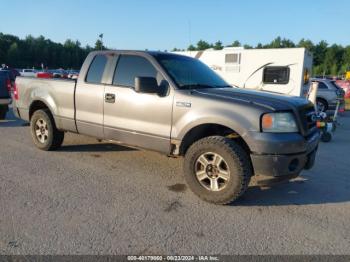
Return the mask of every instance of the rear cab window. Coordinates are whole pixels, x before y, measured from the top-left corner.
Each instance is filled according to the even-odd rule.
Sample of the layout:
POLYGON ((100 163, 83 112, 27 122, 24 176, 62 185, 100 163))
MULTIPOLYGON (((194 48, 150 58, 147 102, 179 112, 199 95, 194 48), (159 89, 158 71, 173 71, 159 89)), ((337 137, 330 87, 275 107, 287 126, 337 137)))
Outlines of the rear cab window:
POLYGON ((145 58, 140 56, 132 55, 121 55, 118 60, 113 79, 113 85, 125 87, 134 88, 135 86, 135 77, 150 77, 157 78, 157 71, 151 63, 145 58))
POLYGON ((267 66, 269 67, 265 67, 263 71, 263 83, 266 84, 288 84, 290 75, 290 68, 286 66, 267 66))
POLYGON ((102 78, 105 70, 106 65, 108 60, 106 55, 96 55, 90 65, 85 81, 88 83, 99 84, 102 82, 102 78))

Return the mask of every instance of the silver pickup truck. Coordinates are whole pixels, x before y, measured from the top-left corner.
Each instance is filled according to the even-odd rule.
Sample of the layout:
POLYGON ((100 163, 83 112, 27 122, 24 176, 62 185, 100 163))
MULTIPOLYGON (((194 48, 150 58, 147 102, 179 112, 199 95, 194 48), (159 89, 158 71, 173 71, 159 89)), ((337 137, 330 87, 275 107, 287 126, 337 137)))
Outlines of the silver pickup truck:
POLYGON ((319 141, 319 133, 316 127, 313 104, 302 98, 238 89, 230 86, 208 67, 196 59, 174 54, 158 52, 128 51, 99 51, 90 53, 84 62, 77 81, 27 78, 18 77, 16 81, 15 97, 13 106, 15 113, 18 117, 30 122, 30 129, 35 145, 42 150, 54 150, 60 147, 64 138, 64 132, 72 132, 92 136, 99 139, 117 141, 124 144, 157 151, 173 157, 184 156, 184 173, 186 182, 193 192, 204 200, 218 204, 224 204, 235 200, 245 192, 252 176, 256 174, 289 179, 298 176, 303 169, 308 169, 313 166, 319 141))

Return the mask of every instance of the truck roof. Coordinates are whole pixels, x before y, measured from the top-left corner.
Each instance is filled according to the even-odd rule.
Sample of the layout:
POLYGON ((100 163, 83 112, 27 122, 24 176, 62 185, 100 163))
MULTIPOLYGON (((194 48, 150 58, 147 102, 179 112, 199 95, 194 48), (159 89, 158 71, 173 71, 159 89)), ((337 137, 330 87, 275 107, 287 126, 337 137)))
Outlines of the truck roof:
POLYGON ((165 54, 174 55, 178 55, 180 54, 175 54, 171 52, 156 51, 142 50, 103 50, 99 51, 94 51, 90 53, 99 54, 141 54, 156 55, 165 54))

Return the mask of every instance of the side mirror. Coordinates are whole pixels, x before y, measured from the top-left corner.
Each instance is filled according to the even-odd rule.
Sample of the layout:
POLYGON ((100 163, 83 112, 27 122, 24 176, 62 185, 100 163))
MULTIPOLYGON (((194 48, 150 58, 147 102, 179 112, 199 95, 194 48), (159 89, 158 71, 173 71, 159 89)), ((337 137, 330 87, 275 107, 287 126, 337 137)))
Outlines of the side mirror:
POLYGON ((135 77, 135 91, 138 93, 140 93, 155 94, 159 92, 159 87, 156 79, 152 77, 135 77))

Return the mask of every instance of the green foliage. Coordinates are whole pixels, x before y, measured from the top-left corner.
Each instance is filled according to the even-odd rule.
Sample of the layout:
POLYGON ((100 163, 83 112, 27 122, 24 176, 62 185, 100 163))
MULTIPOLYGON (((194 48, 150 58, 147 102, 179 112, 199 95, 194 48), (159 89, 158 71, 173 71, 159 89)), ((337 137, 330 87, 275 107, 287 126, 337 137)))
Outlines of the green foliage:
POLYGON ((297 47, 303 47, 307 49, 312 52, 313 52, 315 47, 312 41, 311 40, 303 39, 305 38, 301 39, 297 45, 297 47))
POLYGON ((103 44, 103 42, 99 39, 98 39, 95 44, 95 48, 93 49, 98 50, 106 50, 107 49, 103 44))
MULTIPOLYGON (((82 47, 80 42, 67 39, 63 44, 53 42, 43 36, 35 37, 28 35, 25 39, 21 39, 16 36, 0 33, 0 64, 4 63, 12 67, 25 68, 40 67, 41 63, 50 68, 70 68, 79 69, 88 53, 94 50, 106 49, 100 39, 97 40, 94 48, 88 46, 82 47)), ((242 46, 246 49, 255 48, 276 48, 303 47, 309 50, 313 55, 314 64, 313 71, 313 75, 339 75, 343 74, 350 69, 350 45, 345 47, 335 44, 329 46, 326 41, 321 41, 316 44, 307 39, 302 39, 296 44, 292 41, 285 38, 277 37, 269 43, 264 45, 259 42, 255 47, 245 44, 242 46)), ((191 51, 200 50, 205 50, 211 48, 216 50, 220 50, 224 47, 221 41, 211 44, 201 39, 196 45, 191 45, 186 49, 191 51)), ((243 45, 237 40, 228 46, 235 47, 239 47, 243 45)), ((174 48, 173 51, 180 51, 184 49, 174 48)))
POLYGON ((213 46, 214 50, 222 50, 223 48, 222 42, 221 41, 217 41, 213 46))
POLYGON ((204 50, 208 49, 212 47, 213 46, 208 43, 208 42, 201 40, 197 43, 197 50, 204 50))
POLYGON ((241 45, 241 43, 237 40, 236 40, 230 45, 228 46, 231 47, 240 47, 241 45))
POLYGON ((196 51, 197 49, 195 46, 191 45, 186 49, 189 51, 196 51))
POLYGON ((47 39, 43 36, 35 37, 29 35, 24 39, 20 39, 16 36, 0 33, 0 64, 4 63, 12 67, 19 68, 41 68, 41 63, 50 68, 70 68, 79 69, 88 53, 93 50, 90 46, 82 47, 80 42, 67 39, 64 44, 52 42, 51 40, 47 39))
POLYGON ((243 47, 245 48, 243 49, 250 49, 254 48, 250 45, 246 44, 245 43, 243 47))

